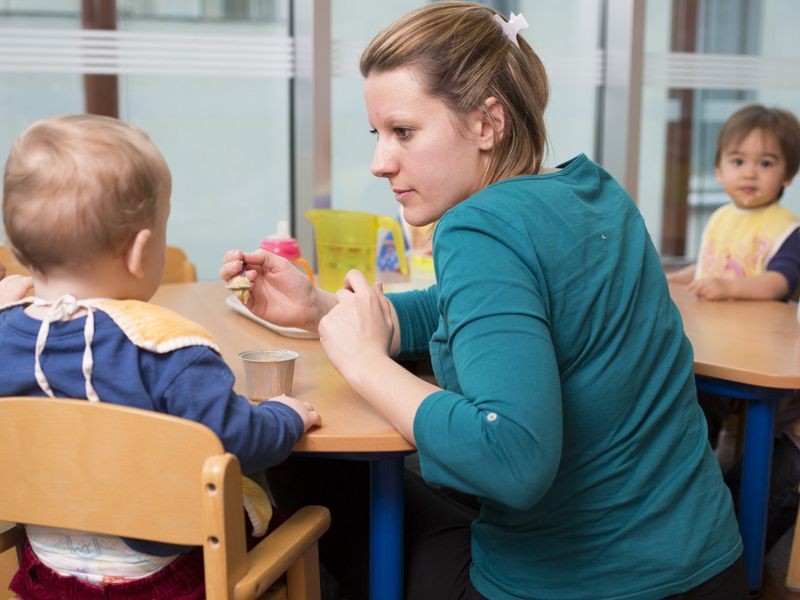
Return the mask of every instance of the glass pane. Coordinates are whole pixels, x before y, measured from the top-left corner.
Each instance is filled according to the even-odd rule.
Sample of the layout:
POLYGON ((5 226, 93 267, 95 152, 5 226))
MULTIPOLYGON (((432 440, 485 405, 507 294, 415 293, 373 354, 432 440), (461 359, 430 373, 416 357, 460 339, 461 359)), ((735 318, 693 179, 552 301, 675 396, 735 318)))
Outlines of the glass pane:
MULTIPOLYGON (((647 50, 645 63, 639 199, 648 227, 666 262, 675 256, 678 262, 691 261, 696 257, 703 228, 710 214, 729 200, 715 178, 714 160, 717 134, 722 123, 741 106, 754 102, 784 108, 800 116, 800 42, 794 30, 800 16, 800 4, 791 0, 714 0, 666 3, 649 0, 646 7, 645 39, 647 50)), ((800 190, 797 185, 789 187, 781 200, 783 205, 800 215, 800 190)))
MULTIPOLYGON (((291 73, 291 41, 288 35, 288 0, 206 0, 193 2, 166 0, 143 2, 118 0, 117 20, 119 47, 112 71, 118 74, 119 117, 145 130, 164 154, 173 174, 172 208, 168 231, 168 243, 183 248, 197 266, 199 279, 215 279, 224 250, 236 247, 251 249, 276 228, 277 221, 288 218, 290 207, 290 136, 289 77, 291 73)), ((15 136, 35 119, 54 114, 85 112, 82 70, 96 68, 80 62, 64 67, 54 55, 50 65, 44 64, 38 74, 5 72, 9 65, 0 65, 0 106, 10 114, 1 124, 0 151, 6 154, 15 136), (56 72, 59 68, 72 68, 68 73, 56 72)), ((81 29, 80 2, 41 2, 36 3, 38 11, 29 10, 29 3, 0 12, 0 27, 55 28, 62 30, 66 45, 81 29)))

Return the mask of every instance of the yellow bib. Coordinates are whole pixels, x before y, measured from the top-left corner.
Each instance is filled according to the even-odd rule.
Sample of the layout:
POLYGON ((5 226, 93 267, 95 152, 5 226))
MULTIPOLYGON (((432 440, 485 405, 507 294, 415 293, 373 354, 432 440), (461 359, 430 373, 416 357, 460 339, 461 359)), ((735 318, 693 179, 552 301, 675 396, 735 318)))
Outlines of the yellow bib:
POLYGON ((755 276, 764 273, 768 263, 791 233, 800 226, 800 222, 792 212, 776 203, 765 207, 754 209, 741 209, 732 204, 725 205, 713 213, 704 231, 697 263, 696 279, 707 278, 742 278, 755 276))

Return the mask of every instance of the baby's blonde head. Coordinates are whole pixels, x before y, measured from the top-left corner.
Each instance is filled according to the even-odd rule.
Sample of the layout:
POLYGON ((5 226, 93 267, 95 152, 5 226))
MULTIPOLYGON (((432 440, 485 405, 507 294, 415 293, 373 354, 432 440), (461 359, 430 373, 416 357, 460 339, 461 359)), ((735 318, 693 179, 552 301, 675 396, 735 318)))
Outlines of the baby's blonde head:
POLYGON ((428 94, 441 100, 462 121, 476 109, 485 110, 484 101, 491 97, 497 98, 504 111, 505 125, 502 134, 496 131, 496 140, 484 180, 484 186, 508 177, 539 172, 544 155, 547 139, 544 118, 549 92, 548 79, 540 59, 520 35, 516 37, 519 47, 513 43, 494 19, 497 12, 490 8, 469 2, 437 2, 414 11, 395 21, 376 36, 362 54, 360 67, 363 77, 408 66, 416 69, 428 94))
POLYGON ((6 163, 3 182, 3 217, 6 239, 20 261, 33 271, 44 273, 55 267, 72 267, 90 263, 96 257, 121 255, 137 231, 154 226, 159 203, 168 201, 171 189, 171 177, 165 160, 148 136, 138 129, 112 118, 93 115, 71 115, 43 119, 30 126, 16 141, 6 163))

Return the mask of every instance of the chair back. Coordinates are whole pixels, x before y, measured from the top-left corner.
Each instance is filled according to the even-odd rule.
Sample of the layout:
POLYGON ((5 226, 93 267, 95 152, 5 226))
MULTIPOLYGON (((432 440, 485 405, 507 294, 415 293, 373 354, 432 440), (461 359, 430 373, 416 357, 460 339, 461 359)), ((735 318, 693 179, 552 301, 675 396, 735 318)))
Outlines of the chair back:
POLYGON ((240 466, 237 457, 225 451, 215 433, 200 423, 151 411, 83 400, 34 397, 0 397, 0 554, 20 543, 22 536, 19 524, 31 524, 203 547, 206 597, 210 600, 244 599, 262 597, 296 600, 320 600, 317 542, 330 525, 330 511, 320 506, 304 506, 250 550, 246 552, 240 466), (286 585, 272 586, 286 572, 286 585))
POLYGON ((14 274, 29 275, 29 270, 20 263, 13 254, 10 248, 7 246, 0 244, 0 262, 6 269, 6 274, 9 275, 14 274))
POLYGON ((165 256, 165 265, 164 272, 161 283, 189 283, 197 281, 197 277, 195 265, 189 259, 185 252, 179 248, 174 246, 167 246, 165 256))
POLYGON ((226 454, 217 436, 202 424, 155 412, 81 400, 28 397, 0 398, 0 487, 3 491, 0 520, 65 528, 179 544, 203 546, 208 598, 230 598, 235 583, 247 571, 240 469, 236 456, 226 454))

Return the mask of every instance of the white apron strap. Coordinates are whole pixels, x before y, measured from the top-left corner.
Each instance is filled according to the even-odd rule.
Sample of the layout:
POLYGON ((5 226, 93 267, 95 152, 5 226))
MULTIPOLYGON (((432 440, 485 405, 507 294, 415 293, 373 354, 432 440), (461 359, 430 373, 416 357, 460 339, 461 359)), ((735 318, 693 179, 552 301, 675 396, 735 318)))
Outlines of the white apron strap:
POLYGON ((82 371, 84 376, 86 396, 89 401, 97 403, 100 399, 93 387, 91 381, 93 366, 93 357, 91 347, 94 334, 94 310, 90 301, 79 301, 71 295, 65 295, 54 301, 47 301, 36 298, 32 299, 32 304, 36 306, 50 306, 49 310, 43 319, 37 337, 35 349, 35 379, 42 390, 48 397, 55 397, 41 366, 41 355, 45 347, 51 323, 70 319, 79 309, 87 309, 87 317, 84 329, 85 347, 82 360, 82 371))

